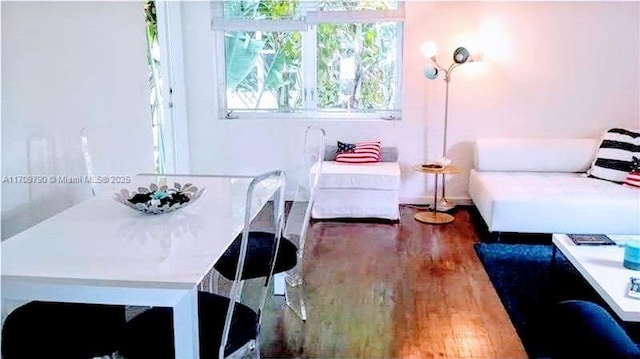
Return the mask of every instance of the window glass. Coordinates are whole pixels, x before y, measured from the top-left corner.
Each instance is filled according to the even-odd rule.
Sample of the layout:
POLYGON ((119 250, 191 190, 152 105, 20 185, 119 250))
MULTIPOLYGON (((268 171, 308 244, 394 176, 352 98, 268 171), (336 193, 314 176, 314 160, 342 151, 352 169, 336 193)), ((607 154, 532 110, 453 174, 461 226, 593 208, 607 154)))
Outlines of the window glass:
POLYGON ((298 19, 300 16, 300 0, 224 0, 223 7, 224 18, 231 19, 239 19, 260 20, 267 19, 271 20, 290 19, 298 19))
POLYGON ((239 31, 225 32, 225 58, 226 72, 227 106, 228 110, 265 110, 292 111, 300 108, 302 103, 301 92, 301 32, 288 32, 279 31, 267 32, 257 31, 253 32, 239 31))
POLYGON ((397 1, 373 0, 340 1, 332 0, 324 0, 319 2, 318 6, 319 10, 326 11, 341 11, 364 10, 372 10, 395 9, 397 8, 397 1))
POLYGON ((397 23, 357 23, 353 24, 319 24, 317 36, 318 46, 317 58, 318 96, 318 109, 379 110, 394 109, 397 88, 396 65, 398 58, 398 51, 396 36, 399 27, 397 23))
POLYGON ((252 117, 249 113, 300 113, 291 117, 319 115, 334 118, 343 114, 357 118, 397 118, 399 113, 401 69, 403 8, 398 0, 361 0, 347 1, 325 0, 226 0, 222 2, 212 2, 212 28, 216 33, 220 114, 228 118, 252 117))

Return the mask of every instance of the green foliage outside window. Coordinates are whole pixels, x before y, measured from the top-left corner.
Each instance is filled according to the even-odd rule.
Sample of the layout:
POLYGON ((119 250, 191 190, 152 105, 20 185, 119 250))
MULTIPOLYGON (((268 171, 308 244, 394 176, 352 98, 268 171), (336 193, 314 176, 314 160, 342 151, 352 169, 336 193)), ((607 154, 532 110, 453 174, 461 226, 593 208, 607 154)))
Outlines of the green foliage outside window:
MULTIPOLYGON (((361 111, 394 109, 396 96, 397 32, 399 28, 396 23, 378 23, 317 24, 317 84, 317 106, 319 110, 332 110, 347 109, 361 111)), ((227 31, 225 35, 225 50, 228 109, 292 111, 301 109, 303 99, 302 80, 302 34, 297 31, 268 31, 262 32, 240 31, 227 31)), ((246 1, 224 1, 224 18, 264 20, 298 19, 301 6, 311 6, 296 0, 252 0, 246 1)), ((371 10, 393 8, 398 5, 394 2, 382 1, 334 1, 324 0, 317 3, 318 9, 330 11, 351 10, 371 10)))
POLYGON ((163 119, 161 87, 159 49, 158 36, 157 17, 155 3, 152 1, 145 1, 144 6, 146 38, 147 42, 147 53, 149 69, 150 110, 152 119, 152 126, 154 145, 154 169, 156 173, 164 173, 165 169, 165 144, 163 132, 163 119))
POLYGON ((343 108, 365 110, 388 109, 393 107, 395 96, 395 70, 396 63, 395 52, 395 33, 396 25, 391 23, 371 23, 359 24, 319 24, 318 31, 318 104, 318 108, 343 108), (353 79, 341 79, 340 66, 345 58, 353 58, 353 79))
MULTIPOLYGON (((225 32, 225 53, 227 88, 235 97, 244 109, 274 109, 287 111, 300 108, 301 104, 300 88, 301 39, 301 32, 269 31, 254 32, 246 31, 225 32), (276 100, 269 103, 263 100, 265 96, 276 100)), ((226 18, 235 18, 256 20, 267 19, 275 20, 282 19, 291 19, 296 13, 298 6, 298 1, 270 1, 225 1, 224 6, 224 13, 226 18)))

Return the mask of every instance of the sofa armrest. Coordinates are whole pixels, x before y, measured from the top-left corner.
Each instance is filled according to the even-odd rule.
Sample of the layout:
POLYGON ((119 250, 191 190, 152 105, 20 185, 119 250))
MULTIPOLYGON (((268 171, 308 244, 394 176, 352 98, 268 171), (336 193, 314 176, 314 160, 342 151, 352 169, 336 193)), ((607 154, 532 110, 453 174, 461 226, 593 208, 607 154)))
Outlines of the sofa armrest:
MULTIPOLYGON (((399 154, 397 147, 381 147, 381 157, 380 162, 397 162, 399 154)), ((338 147, 334 145, 330 145, 325 147, 325 151, 324 160, 327 161, 334 161, 336 152, 338 147)))
POLYGON ((586 172, 590 167, 599 146, 599 141, 595 139, 491 139, 487 138, 475 140, 474 159, 474 167, 480 171, 520 171, 543 172, 586 172))

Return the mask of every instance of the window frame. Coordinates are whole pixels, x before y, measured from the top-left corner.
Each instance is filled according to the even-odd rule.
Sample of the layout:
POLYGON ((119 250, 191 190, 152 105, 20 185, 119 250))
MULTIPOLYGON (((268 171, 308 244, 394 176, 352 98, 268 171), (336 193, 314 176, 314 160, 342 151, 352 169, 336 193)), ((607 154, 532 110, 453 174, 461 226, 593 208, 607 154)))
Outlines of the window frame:
POLYGON ((164 173, 188 173, 190 169, 187 111, 185 92, 184 63, 182 29, 183 29, 180 2, 156 1, 158 41, 161 59, 160 74, 163 84, 162 89, 163 127, 159 130, 163 132, 165 141, 164 145, 165 161, 164 173))
POLYGON ((222 1, 211 2, 212 12, 211 28, 213 34, 215 83, 218 95, 216 112, 219 119, 237 120, 274 119, 329 120, 400 120, 402 113, 402 72, 404 13, 404 1, 398 1, 397 9, 381 10, 327 11, 308 11, 301 20, 262 20, 228 19, 222 17, 222 1), (344 24, 351 23, 381 23, 384 22, 397 22, 396 43, 397 58, 396 65, 396 99, 394 109, 367 111, 320 109, 317 106, 317 88, 317 24, 322 23, 344 24), (227 105, 226 70, 224 36, 226 31, 302 31, 302 88, 304 92, 301 109, 293 111, 257 110, 228 110, 227 105))

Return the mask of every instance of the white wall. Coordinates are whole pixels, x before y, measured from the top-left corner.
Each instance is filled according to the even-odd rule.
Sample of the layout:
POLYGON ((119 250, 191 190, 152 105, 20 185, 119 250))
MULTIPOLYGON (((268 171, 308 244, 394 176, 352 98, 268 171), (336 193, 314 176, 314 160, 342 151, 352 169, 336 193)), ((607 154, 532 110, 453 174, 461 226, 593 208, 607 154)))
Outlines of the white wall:
MULTIPOLYGON (((465 65, 454 72, 450 91, 448 156, 464 170, 460 175, 448 177, 448 193, 451 198, 468 198, 467 178, 472 159, 472 140, 481 137, 596 137, 609 126, 640 127, 639 2, 578 2, 409 2, 406 6, 403 91, 403 118, 401 122, 343 121, 322 122, 330 141, 341 140, 350 141, 379 138, 386 144, 399 147, 403 179, 401 193, 403 202, 426 201, 432 188, 432 177, 426 184, 424 175, 411 170, 412 165, 441 157, 444 104, 444 81, 428 81, 422 77, 422 69, 428 62, 417 49, 424 40, 434 40, 438 45, 443 62, 448 66, 453 49, 463 43, 464 34, 489 32, 485 63, 465 65)), ((184 24, 185 61, 191 164, 195 173, 254 173, 277 167, 289 168, 295 165, 295 149, 299 146, 306 121, 281 121, 217 120, 215 110, 216 95, 213 80, 213 50, 208 46, 211 42, 208 3, 182 3, 182 20, 184 24)))
MULTIPOLYGON (((475 3, 451 3, 411 4, 410 21, 422 23, 417 32, 424 38, 435 39, 440 45, 443 55, 451 53, 465 33, 486 31, 487 27, 503 29, 487 39, 487 61, 482 64, 470 64, 455 70, 450 90, 449 139, 450 147, 448 153, 455 162, 467 168, 471 165, 471 141, 480 137, 599 137, 602 131, 614 126, 640 128, 639 98, 640 94, 639 51, 640 42, 638 8, 640 3, 602 2, 562 2, 528 3, 512 2, 500 3, 479 2, 475 3)), ((442 107, 444 100, 444 83, 424 83, 425 107, 422 113, 430 130, 427 142, 427 154, 440 150, 442 107)), ((451 177, 451 191, 466 196, 467 181, 465 175, 451 177)), ((407 51, 418 44, 408 44, 407 51)))
MULTIPOLYGON (((494 31, 486 49, 487 61, 482 64, 468 64, 456 70, 451 85, 448 156, 464 169, 463 174, 448 177, 449 198, 467 198, 467 171, 471 164, 471 141, 480 137, 596 137, 609 126, 640 127, 640 2, 470 2, 409 2, 406 6, 402 121, 333 121, 316 123, 327 129, 329 141, 380 138, 385 145, 398 146, 403 174, 401 193, 403 202, 427 201, 433 180, 411 170, 412 165, 440 157, 444 96, 444 81, 428 81, 420 75, 427 62, 417 50, 424 40, 435 40, 445 64, 455 46, 461 45, 465 34, 482 32, 492 23, 494 31)), ((89 127, 96 174, 116 175, 152 171, 152 144, 148 103, 147 74, 142 5, 138 2, 2 2, 2 176, 34 174, 83 175, 78 135, 81 127, 89 127)), ((228 121, 216 119, 213 74, 213 50, 205 45, 211 42, 207 2, 184 2, 182 8, 185 73, 191 166, 194 173, 257 173, 274 167, 291 168, 296 164, 301 135, 309 121, 228 121)), ((2 238, 12 235, 88 196, 87 185, 20 185, 2 184, 2 238)))
MULTIPOLYGON (((144 34, 144 14, 141 2, 2 2, 2 176, 25 175, 85 175, 79 137, 80 129, 87 126, 93 160, 95 175, 124 175, 153 171, 153 150, 147 79, 146 44, 144 34)), ((89 196, 89 184, 16 184, 2 183, 2 239, 7 238, 89 196)), ((103 187, 97 189, 103 192, 111 190, 103 187)))

